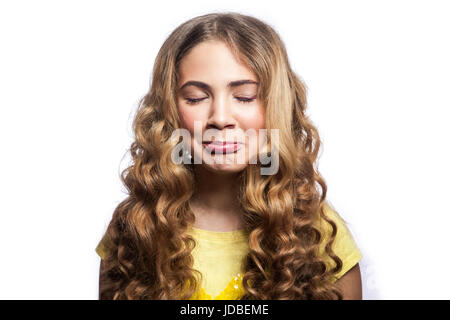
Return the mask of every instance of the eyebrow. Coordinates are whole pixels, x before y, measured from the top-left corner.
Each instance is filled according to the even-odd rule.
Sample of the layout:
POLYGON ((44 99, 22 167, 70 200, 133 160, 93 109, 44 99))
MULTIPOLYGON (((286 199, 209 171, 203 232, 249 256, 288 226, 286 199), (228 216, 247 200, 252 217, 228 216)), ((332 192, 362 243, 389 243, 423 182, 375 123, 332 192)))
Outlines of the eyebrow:
MULTIPOLYGON (((197 81, 188 81, 182 85, 179 89, 180 90, 181 90, 188 86, 195 86, 206 90, 211 91, 211 86, 203 82, 197 81)), ((227 84, 227 88, 231 88, 239 86, 246 84, 254 84, 258 85, 259 83, 255 81, 246 79, 247 80, 239 80, 230 82, 227 84)))

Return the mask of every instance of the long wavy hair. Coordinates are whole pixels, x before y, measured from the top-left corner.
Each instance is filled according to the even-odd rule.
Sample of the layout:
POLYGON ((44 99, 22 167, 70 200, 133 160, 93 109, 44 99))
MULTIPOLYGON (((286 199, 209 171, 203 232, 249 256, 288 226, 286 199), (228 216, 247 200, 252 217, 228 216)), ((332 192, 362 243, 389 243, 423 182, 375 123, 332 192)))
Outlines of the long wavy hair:
POLYGON ((279 130, 279 171, 272 175, 260 175, 261 164, 249 164, 239 173, 240 191, 239 203, 244 214, 245 228, 249 235, 249 253, 245 256, 243 282, 245 300, 284 299, 343 299, 342 294, 331 278, 342 269, 342 260, 330 249, 337 232, 337 226, 326 214, 324 208, 327 189, 326 183, 317 170, 316 161, 320 147, 318 131, 306 114, 306 87, 290 67, 284 44, 272 27, 254 17, 233 12, 222 12, 198 16, 182 24, 173 31, 163 44, 156 58, 149 91, 140 101, 133 121, 134 139, 129 149, 132 159, 131 165, 121 172, 120 177, 127 190, 127 197, 116 207, 105 235, 110 247, 110 254, 105 258, 101 278, 100 299, 189 299, 199 288, 202 275, 193 268, 192 251, 196 244, 194 239, 186 233, 188 227, 194 224, 195 217, 188 204, 196 182, 192 164, 175 164, 171 159, 171 152, 179 141, 172 138, 172 132, 181 126, 176 103, 177 72, 181 60, 195 45, 208 40, 222 40, 258 77, 260 84, 259 97, 264 101, 267 129, 275 128, 279 130), (332 226, 332 232, 324 251, 336 263, 334 268, 327 268, 324 259, 318 252, 320 240, 324 237, 313 222, 323 218, 332 226))

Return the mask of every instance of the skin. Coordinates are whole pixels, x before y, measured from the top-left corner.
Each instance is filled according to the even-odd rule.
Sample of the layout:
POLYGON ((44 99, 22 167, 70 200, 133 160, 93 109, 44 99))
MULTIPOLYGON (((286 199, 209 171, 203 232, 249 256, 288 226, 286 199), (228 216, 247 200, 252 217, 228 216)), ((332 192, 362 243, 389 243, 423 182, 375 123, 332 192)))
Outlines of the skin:
MULTIPOLYGON (((191 133, 191 154, 199 154, 199 149, 203 160, 202 164, 194 164, 194 169, 197 179, 197 187, 189 205, 197 218, 194 227, 214 231, 230 231, 243 228, 242 216, 237 199, 237 174, 247 166, 250 158, 255 157, 258 150, 258 135, 252 136, 244 136, 248 129, 253 129, 259 134, 259 129, 265 128, 265 116, 263 103, 257 98, 258 84, 248 83, 230 87, 228 83, 243 80, 258 82, 257 76, 248 68, 240 63, 224 43, 217 41, 206 41, 197 45, 182 59, 178 72, 177 106, 182 126, 191 133), (205 150, 202 144, 202 139, 198 142, 194 136, 194 120, 200 124, 202 136, 206 129, 211 129, 217 134, 216 139, 222 141, 233 141, 244 142, 243 147, 234 154, 223 155, 211 154, 205 150), (193 85, 183 86, 189 81, 197 81, 208 85, 208 88, 193 85), (192 99, 203 99, 193 104, 192 99)), ((215 139, 210 138, 204 139, 210 141, 215 139)))
POLYGON ((99 279, 99 300, 101 299, 100 294, 100 293, 103 289, 104 276, 104 272, 106 265, 105 267, 105 263, 103 259, 102 258, 100 262, 99 279))
MULTIPOLYGON (((264 128, 265 119, 263 103, 257 99, 245 104, 239 101, 237 97, 247 98, 256 96, 258 85, 248 84, 232 88, 226 86, 231 81, 246 79, 257 81, 256 75, 248 68, 240 63, 224 43, 215 41, 207 41, 196 46, 191 51, 181 62, 179 72, 179 89, 188 81, 199 81, 209 85, 210 89, 194 86, 189 86, 179 90, 177 96, 178 110, 183 127, 190 131, 192 139, 191 145, 197 144, 201 150, 201 141, 194 140, 194 121, 201 121, 202 134, 208 128, 218 129, 219 137, 224 137, 224 132, 236 132, 239 128, 245 131, 250 128, 259 129, 264 128), (203 99, 195 104, 190 104, 188 99, 203 99)), ((203 163, 194 165, 198 183, 197 187, 190 205, 196 217, 195 227, 215 231, 232 231, 243 227, 241 218, 242 214, 236 201, 236 173, 245 168, 246 164, 230 164, 204 163, 211 158, 218 157, 203 152, 202 156, 207 158, 203 163)), ((362 299, 361 276, 359 264, 357 264, 338 280, 336 284, 342 291, 344 299, 362 299)), ((246 162, 258 150, 250 148, 247 143, 248 153, 245 158, 246 162)), ((190 150, 193 155, 195 150, 190 150)))
MULTIPOLYGON (((204 163, 213 158, 226 156, 211 155, 204 152, 201 142, 194 139, 194 121, 201 121, 202 134, 206 129, 212 128, 216 129, 223 141, 226 132, 236 133, 237 141, 242 141, 237 133, 238 129, 263 129, 265 122, 264 107, 261 101, 255 99, 248 103, 242 103, 236 98, 248 98, 256 96, 257 90, 257 85, 247 84, 231 88, 226 85, 232 81, 248 79, 258 82, 256 75, 248 68, 240 63, 224 43, 216 41, 206 41, 193 48, 188 55, 184 57, 180 64, 177 103, 182 126, 191 132, 191 145, 197 144, 205 161, 201 164, 194 165, 198 185, 190 204, 192 210, 196 217, 195 227, 214 231, 230 231, 242 228, 243 224, 241 218, 242 214, 236 201, 237 196, 236 173, 244 169, 249 159, 258 151, 249 145, 256 140, 251 140, 246 145, 248 152, 245 156, 245 164, 239 164, 235 162, 231 164, 204 163), (210 89, 194 86, 189 86, 179 90, 187 81, 199 81, 209 85, 210 89), (194 104, 190 103, 189 99, 203 99, 194 104)), ((335 283, 342 291, 344 299, 362 299, 361 276, 358 263, 335 283)), ((195 153, 194 147, 190 154, 195 153)))
POLYGON ((340 288, 343 294, 343 300, 362 300, 362 291, 361 276, 359 264, 358 262, 354 267, 345 273, 341 278, 337 280, 335 284, 340 288))
MULTIPOLYGON (((179 71, 179 81, 177 91, 177 105, 182 127, 186 128, 191 133, 191 155, 201 150, 203 163, 194 165, 197 182, 196 190, 190 202, 190 206, 196 218, 195 227, 202 229, 214 231, 231 231, 243 228, 242 213, 236 200, 238 189, 236 177, 239 172, 245 168, 251 158, 255 156, 258 151, 257 147, 258 135, 246 137, 241 134, 251 128, 256 130, 265 128, 265 117, 263 104, 256 96, 258 86, 254 84, 245 84, 232 87, 226 86, 231 82, 239 80, 250 80, 258 82, 257 76, 248 68, 240 63, 224 43, 216 41, 206 41, 193 48, 181 61, 179 71), (235 156, 209 154, 202 146, 202 141, 196 141, 194 135, 194 121, 200 121, 202 134, 208 129, 214 129, 217 134, 218 140, 232 140, 245 142, 244 147, 237 151, 235 156), (208 85, 208 88, 200 87, 191 85, 180 89, 187 81, 198 81, 208 85), (189 99, 204 99, 195 103, 189 103, 189 99), (247 103, 241 102, 242 98, 248 99, 256 97, 247 103)), ((342 291, 345 299, 362 299, 361 276, 358 263, 335 283, 342 291)), ((100 273, 105 266, 102 259, 100 266, 100 273)))
MULTIPOLYGON (((343 295, 343 300, 362 300, 362 289, 360 268, 358 263, 351 269, 346 273, 339 279, 335 283, 340 289, 343 295)), ((100 276, 105 266, 103 260, 101 260, 100 267, 100 276)), ((100 278, 99 289, 99 293, 102 288, 102 278, 100 278)))

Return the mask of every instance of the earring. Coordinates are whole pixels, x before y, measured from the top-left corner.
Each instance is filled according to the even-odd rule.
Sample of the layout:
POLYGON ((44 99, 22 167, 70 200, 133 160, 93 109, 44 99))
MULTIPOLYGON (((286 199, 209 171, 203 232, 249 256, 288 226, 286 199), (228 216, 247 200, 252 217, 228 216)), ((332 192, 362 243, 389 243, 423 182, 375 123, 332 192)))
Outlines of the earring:
POLYGON ((186 150, 184 154, 185 155, 185 159, 184 163, 187 163, 192 164, 193 162, 193 158, 189 150, 186 150))

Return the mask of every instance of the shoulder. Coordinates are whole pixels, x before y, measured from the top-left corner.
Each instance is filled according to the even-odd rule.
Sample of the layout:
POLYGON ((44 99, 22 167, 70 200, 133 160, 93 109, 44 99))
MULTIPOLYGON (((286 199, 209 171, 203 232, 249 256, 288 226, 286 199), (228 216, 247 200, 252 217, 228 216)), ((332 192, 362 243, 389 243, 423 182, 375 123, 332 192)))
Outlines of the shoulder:
MULTIPOLYGON (((335 274, 336 280, 340 278, 357 264, 362 259, 362 254, 352 234, 348 224, 328 202, 325 202, 323 208, 324 213, 327 218, 335 223, 336 227, 336 235, 331 247, 332 251, 342 260, 342 270, 335 274)), ((334 268, 336 265, 333 259, 326 254, 325 249, 326 245, 332 237, 333 232, 333 228, 326 220, 319 216, 316 226, 321 233, 321 240, 319 248, 319 253, 325 261, 327 265, 327 268, 334 268)))

